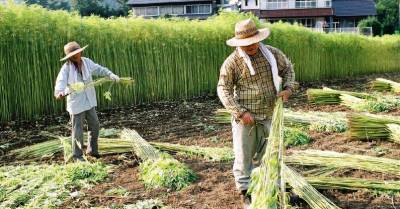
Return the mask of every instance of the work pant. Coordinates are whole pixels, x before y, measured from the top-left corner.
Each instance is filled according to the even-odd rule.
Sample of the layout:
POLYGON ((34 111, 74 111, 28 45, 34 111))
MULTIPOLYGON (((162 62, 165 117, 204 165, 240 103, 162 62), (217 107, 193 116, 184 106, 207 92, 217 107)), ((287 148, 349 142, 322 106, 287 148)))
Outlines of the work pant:
POLYGON ((87 153, 98 154, 98 146, 99 126, 99 122, 97 114, 94 107, 91 109, 75 115, 71 115, 72 129, 72 151, 74 159, 82 158, 83 153, 82 149, 83 147, 83 130, 84 120, 86 119, 88 126, 88 138, 87 153))
POLYGON ((244 125, 232 118, 233 145, 235 158, 233 168, 233 172, 235 179, 236 186, 239 191, 247 190, 249 186, 250 182, 250 176, 252 171, 255 167, 259 165, 261 159, 265 152, 267 144, 267 138, 269 134, 271 124, 271 120, 258 121, 256 125, 244 125))

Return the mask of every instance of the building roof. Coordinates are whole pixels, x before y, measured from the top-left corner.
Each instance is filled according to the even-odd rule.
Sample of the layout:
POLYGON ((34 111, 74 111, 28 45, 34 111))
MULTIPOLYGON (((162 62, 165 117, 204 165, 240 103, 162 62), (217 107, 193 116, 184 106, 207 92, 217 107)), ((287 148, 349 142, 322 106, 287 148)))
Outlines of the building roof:
POLYGON ((332 2, 332 6, 334 10, 334 15, 337 16, 373 16, 377 14, 374 0, 333 0, 332 2))
POLYGON ((208 2, 212 2, 212 0, 129 0, 127 3, 127 5, 146 5, 163 4, 174 4, 185 3, 208 2))

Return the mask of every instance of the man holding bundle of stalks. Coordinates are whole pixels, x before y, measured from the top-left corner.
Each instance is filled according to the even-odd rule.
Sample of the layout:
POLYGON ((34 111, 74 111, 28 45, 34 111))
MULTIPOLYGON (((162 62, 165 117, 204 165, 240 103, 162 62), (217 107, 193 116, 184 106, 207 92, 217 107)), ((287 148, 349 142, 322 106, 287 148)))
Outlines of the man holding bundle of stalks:
POLYGON ((282 97, 285 103, 293 93, 295 75, 292 64, 289 60, 280 50, 268 45, 264 45, 261 41, 267 38, 270 34, 269 28, 257 29, 256 24, 250 19, 236 23, 235 29, 235 37, 227 41, 228 46, 236 47, 234 52, 227 58, 221 68, 219 80, 217 88, 219 98, 224 106, 232 115, 232 122, 233 144, 235 159, 233 167, 233 172, 237 189, 241 192, 244 208, 249 208, 251 201, 251 197, 247 192, 250 182, 250 175, 252 170, 261 159, 265 151, 267 142, 266 138, 269 134, 274 106, 277 97, 282 97), (279 91, 283 85, 283 91, 279 91))
POLYGON ((65 57, 59 61, 67 61, 62 67, 57 77, 54 94, 57 99, 62 99, 67 96, 67 110, 70 114, 72 125, 72 156, 74 160, 80 161, 84 161, 82 149, 83 143, 83 125, 85 118, 88 125, 88 142, 86 154, 95 158, 99 158, 98 148, 99 122, 95 107, 97 106, 96 93, 93 86, 84 87, 93 81, 92 75, 102 76, 106 76, 117 82, 121 79, 105 67, 95 63, 88 58, 82 57, 82 53, 86 48, 87 46, 81 48, 79 44, 75 42, 69 42, 64 47, 65 57))

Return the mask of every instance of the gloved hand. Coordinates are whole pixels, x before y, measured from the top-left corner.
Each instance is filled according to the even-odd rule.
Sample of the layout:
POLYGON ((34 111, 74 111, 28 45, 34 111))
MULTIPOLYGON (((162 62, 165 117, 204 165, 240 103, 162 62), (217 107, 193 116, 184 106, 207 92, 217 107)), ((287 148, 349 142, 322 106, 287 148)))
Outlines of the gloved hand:
POLYGON ((115 75, 116 74, 111 74, 110 76, 110 80, 111 79, 114 81, 119 82, 120 80, 119 76, 115 75))

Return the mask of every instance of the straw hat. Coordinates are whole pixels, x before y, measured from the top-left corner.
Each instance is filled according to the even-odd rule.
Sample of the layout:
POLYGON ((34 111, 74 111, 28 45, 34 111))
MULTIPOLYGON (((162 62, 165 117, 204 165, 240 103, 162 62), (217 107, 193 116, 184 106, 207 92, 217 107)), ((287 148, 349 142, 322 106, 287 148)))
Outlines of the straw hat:
POLYGON ((270 30, 267 28, 261 29, 257 29, 256 24, 250 19, 246 19, 248 20, 241 21, 236 24, 235 29, 235 37, 230 39, 226 41, 227 45, 235 47, 242 46, 247 46, 260 42, 265 39, 270 35, 270 30))
POLYGON ((64 47, 64 51, 66 55, 64 58, 60 59, 60 61, 64 61, 68 59, 76 54, 81 52, 87 48, 89 46, 87 45, 81 49, 80 45, 76 42, 74 41, 67 43, 64 47))

